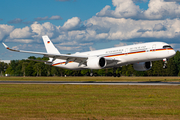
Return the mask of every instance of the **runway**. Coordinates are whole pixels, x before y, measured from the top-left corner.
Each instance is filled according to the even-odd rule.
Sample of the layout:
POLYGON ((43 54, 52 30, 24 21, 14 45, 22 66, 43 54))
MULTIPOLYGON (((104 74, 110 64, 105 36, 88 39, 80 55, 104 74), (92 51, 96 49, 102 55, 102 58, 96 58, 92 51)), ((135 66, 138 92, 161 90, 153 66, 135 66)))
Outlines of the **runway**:
POLYGON ((84 82, 78 81, 0 81, 0 84, 62 84, 77 85, 154 85, 152 86, 160 85, 171 85, 176 86, 180 85, 180 82, 170 82, 154 81, 138 82, 104 82, 88 81, 82 81, 84 82))

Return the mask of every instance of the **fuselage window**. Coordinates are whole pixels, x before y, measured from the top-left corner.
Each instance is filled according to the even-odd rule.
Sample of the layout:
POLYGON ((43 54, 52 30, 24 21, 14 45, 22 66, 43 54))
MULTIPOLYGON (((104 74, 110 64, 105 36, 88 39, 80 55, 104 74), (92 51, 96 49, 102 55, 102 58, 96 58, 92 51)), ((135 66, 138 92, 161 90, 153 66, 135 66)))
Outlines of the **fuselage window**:
POLYGON ((162 47, 165 49, 172 48, 170 45, 166 45, 162 47))

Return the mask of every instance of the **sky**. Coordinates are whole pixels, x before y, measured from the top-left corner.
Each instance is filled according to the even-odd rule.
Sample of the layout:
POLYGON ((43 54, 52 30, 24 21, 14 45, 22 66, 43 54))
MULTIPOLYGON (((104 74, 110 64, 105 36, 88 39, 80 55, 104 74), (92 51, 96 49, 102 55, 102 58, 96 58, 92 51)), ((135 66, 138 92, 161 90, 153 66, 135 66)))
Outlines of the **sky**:
MULTIPOLYGON (((11 48, 21 50, 35 51, 42 52, 46 52, 42 38, 43 35, 48 35, 51 40, 61 53, 65 54, 70 53, 81 52, 121 46, 140 43, 158 41, 165 42, 173 46, 174 50, 180 50, 180 0, 4 0, 0 2, 0 43, 4 42, 11 48)), ((28 58, 30 56, 43 57, 38 55, 14 52, 6 50, 2 44, 0 44, 0 60, 19 60, 28 58)))

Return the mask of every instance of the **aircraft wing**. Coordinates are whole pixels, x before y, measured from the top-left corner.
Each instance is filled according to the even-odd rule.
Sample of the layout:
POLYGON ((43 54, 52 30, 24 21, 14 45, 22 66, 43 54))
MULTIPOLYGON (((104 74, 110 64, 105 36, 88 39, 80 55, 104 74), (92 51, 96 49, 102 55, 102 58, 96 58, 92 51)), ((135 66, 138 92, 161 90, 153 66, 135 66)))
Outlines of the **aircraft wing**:
MULTIPOLYGON (((59 59, 66 60, 66 63, 64 64, 68 64, 71 60, 72 61, 79 63, 79 66, 83 64, 85 64, 86 66, 87 60, 89 56, 84 56, 86 55, 81 56, 79 55, 75 55, 59 54, 48 53, 42 52, 27 51, 21 50, 16 50, 8 47, 6 44, 2 43, 5 47, 7 49, 11 51, 26 53, 30 53, 35 54, 44 55, 44 57, 47 57, 54 58, 48 61, 46 61, 48 63, 52 63, 54 60, 59 59)), ((105 59, 107 60, 109 64, 111 64, 115 62, 116 63, 120 62, 118 61, 120 60, 116 60, 111 58, 106 57, 105 59)), ((44 62, 44 61, 40 61, 43 62, 44 62)))
POLYGON ((54 54, 42 52, 27 51, 21 50, 17 50, 10 48, 4 43, 2 43, 6 49, 7 49, 11 51, 19 52, 26 53, 30 53, 35 54, 44 55, 44 57, 49 57, 53 58, 52 62, 56 59, 60 59, 67 60, 67 64, 69 61, 79 62, 77 63, 84 63, 88 58, 88 56, 71 55, 63 54, 54 54))

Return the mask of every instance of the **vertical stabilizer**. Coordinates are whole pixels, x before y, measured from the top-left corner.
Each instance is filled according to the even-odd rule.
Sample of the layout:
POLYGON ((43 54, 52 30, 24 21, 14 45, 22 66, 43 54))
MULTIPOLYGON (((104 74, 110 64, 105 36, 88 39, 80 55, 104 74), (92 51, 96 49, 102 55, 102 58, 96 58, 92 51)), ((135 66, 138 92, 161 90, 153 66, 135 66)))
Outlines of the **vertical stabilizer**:
POLYGON ((42 36, 45 46, 47 53, 57 54, 61 54, 60 53, 56 47, 54 46, 52 42, 47 35, 43 36, 42 36))

